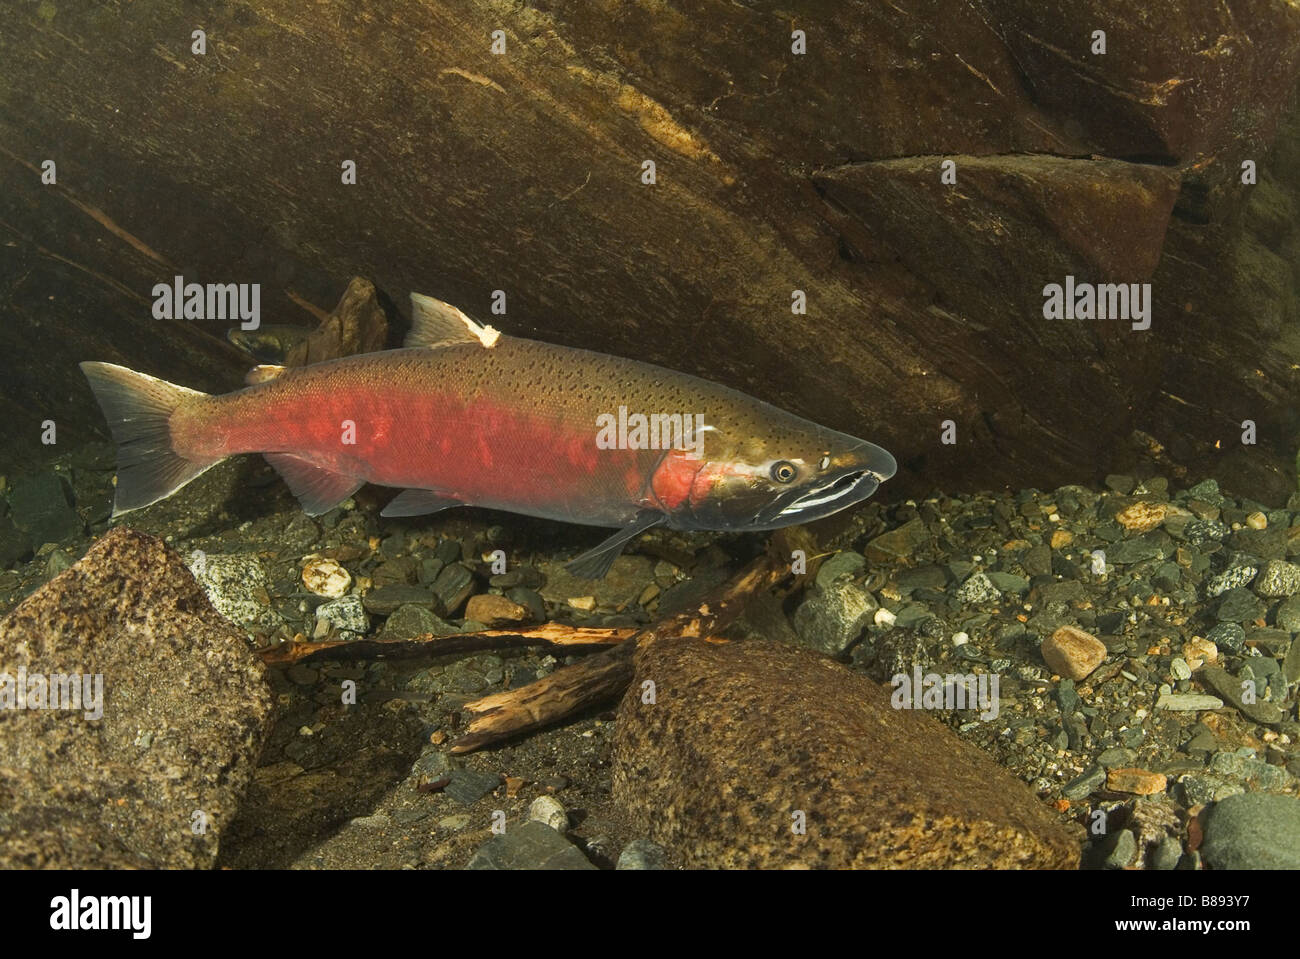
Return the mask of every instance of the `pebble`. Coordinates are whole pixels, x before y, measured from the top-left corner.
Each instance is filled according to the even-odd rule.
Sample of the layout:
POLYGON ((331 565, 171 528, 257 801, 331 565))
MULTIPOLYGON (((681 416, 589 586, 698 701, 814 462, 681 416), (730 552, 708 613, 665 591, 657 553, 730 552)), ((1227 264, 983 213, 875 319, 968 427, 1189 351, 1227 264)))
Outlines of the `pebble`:
POLYGON ((460 631, 456 627, 442 620, 423 606, 407 605, 399 608, 387 620, 380 634, 380 638, 387 641, 399 641, 412 639, 424 634, 447 635, 460 631))
POLYGON ((1282 665, 1282 670, 1284 677, 1288 684, 1294 684, 1300 681, 1300 640, 1293 638, 1291 642, 1282 665))
POLYGON ((958 602, 971 605, 983 605, 997 602, 1002 598, 1000 593, 984 572, 975 572, 970 575, 955 592, 955 597, 958 602))
POLYGON ((1196 547, 1204 546, 1221 541, 1228 533, 1227 527, 1217 521, 1198 519, 1187 522, 1184 528, 1183 536, 1190 545, 1196 547))
POLYGON ((1217 803, 1208 813, 1205 825, 1205 838, 1199 850, 1209 866, 1219 870, 1250 869, 1300 870, 1300 800, 1287 796, 1254 793, 1230 796, 1217 803))
POLYGON ((811 649, 832 657, 840 656, 859 638, 877 610, 877 606, 872 596, 850 580, 833 579, 827 586, 812 590, 795 611, 793 619, 794 629, 802 644, 811 649))
POLYGON ((1184 805, 1190 808, 1222 800, 1232 795, 1243 794, 1244 788, 1241 784, 1228 781, 1220 777, 1203 773, 1189 773, 1180 777, 1178 781, 1179 791, 1184 805))
POLYGON ((533 566, 521 565, 513 568, 504 573, 492 576, 489 581, 491 586, 505 590, 516 587, 523 587, 535 589, 545 584, 545 576, 533 566))
POLYGON ((517 826, 509 826, 503 834, 493 836, 476 851, 467 865, 467 869, 542 870, 593 870, 597 868, 564 835, 541 823, 529 821, 517 826))
POLYGON ((1153 502, 1144 500, 1133 503, 1115 516, 1116 521, 1127 530, 1144 533, 1153 530, 1163 522, 1168 512, 1168 506, 1163 503, 1153 502))
POLYGON ((1255 585, 1255 592, 1261 596, 1271 598, 1289 597, 1300 592, 1300 566, 1275 559, 1267 562, 1255 585))
POLYGON ((360 598, 353 595, 322 604, 315 611, 316 618, 341 631, 354 634, 363 634, 367 632, 370 624, 360 598))
POLYGON ((621 852, 616 863, 616 870, 663 870, 667 868, 667 852, 658 844, 648 839, 637 839, 628 843, 621 852))
POLYGON ((1192 671, 1190 667, 1184 659, 1180 657, 1176 657, 1171 661, 1170 668, 1170 674, 1177 680, 1183 680, 1190 679, 1192 675, 1192 671))
POLYGON ((196 551, 187 558, 187 565, 217 611, 231 622, 246 628, 258 627, 274 629, 282 620, 269 605, 268 581, 261 562, 256 556, 248 554, 203 554, 196 551))
POLYGON ((1244 588, 1235 588, 1226 592, 1216 614, 1219 621, 1237 623, 1251 622, 1264 616, 1266 609, 1264 603, 1249 590, 1244 588))
POLYGON ((547 619, 544 598, 533 589, 525 587, 514 587, 507 590, 505 594, 508 599, 522 606, 528 610, 530 622, 541 623, 547 619))
POLYGON ((1080 680, 1086 677, 1102 663, 1106 655, 1106 647, 1096 637, 1076 627, 1062 626, 1043 642, 1040 650, 1044 660, 1054 673, 1073 680, 1080 680))
POLYGON ((990 582, 999 590, 1005 593, 1021 595, 1029 591, 1031 581, 1025 577, 1010 573, 993 571, 986 574, 990 582))
POLYGON ((948 575, 943 567, 931 565, 900 570, 895 575, 895 580, 900 590, 913 590, 925 588, 938 590, 944 588, 948 580, 948 575))
POLYGON ((1106 563, 1116 565, 1130 565, 1162 557, 1162 549, 1158 544, 1145 538, 1119 541, 1111 546, 1105 552, 1106 563))
POLYGON ((1107 775, 1106 771, 1100 764, 1093 764, 1080 775, 1066 784, 1062 788, 1062 794, 1066 799, 1077 800, 1085 798, 1098 788, 1106 781, 1107 775))
POLYGON ((897 528, 886 532, 867 543, 866 559, 872 562, 885 562, 908 558, 919 548, 930 541, 930 534, 921 518, 915 518, 897 528))
POLYGON ((457 563, 452 563, 444 568, 432 585, 432 591, 441 604, 440 612, 444 615, 454 615, 466 601, 474 590, 474 577, 470 571, 457 563))
POLYGON ((10 492, 10 515, 14 525, 26 534, 32 548, 38 549, 46 543, 63 543, 81 536, 84 527, 74 507, 71 489, 66 479, 61 474, 48 470, 17 477, 10 492))
POLYGON ((1249 755, 1221 751, 1216 753, 1211 757, 1208 769, 1210 773, 1231 780, 1250 785, 1254 791, 1269 792, 1286 789, 1291 783, 1291 777, 1281 768, 1249 755))
POLYGON ((408 605, 418 605, 430 610, 436 610, 438 601, 429 588, 403 584, 391 584, 373 588, 367 591, 363 599, 364 608, 371 613, 382 616, 390 616, 401 607, 408 605))
POLYGON ((1275 615, 1275 622, 1278 627, 1293 633, 1300 632, 1300 595, 1294 595, 1286 599, 1278 608, 1275 615))
POLYGON ((455 771, 450 782, 443 791, 461 804, 470 805, 494 791, 501 783, 501 776, 497 774, 462 768, 455 771))
POLYGON ((1117 768, 1109 770, 1107 777, 1107 788, 1115 791, 1143 795, 1154 795, 1165 791, 1167 784, 1166 775, 1136 768, 1117 768))
POLYGON ((1229 590, 1247 586, 1258 573, 1257 567, 1245 565, 1231 568, 1211 578, 1207 583, 1205 589, 1205 598, 1212 598, 1221 595, 1229 590))
POLYGON ((569 606, 580 611, 591 611, 595 609, 596 603, 596 599, 594 595, 587 595, 589 596, 569 597, 566 602, 569 606))
POLYGON ((1259 530, 1267 529, 1268 523, 1267 516, 1262 512, 1256 511, 1249 514, 1246 519, 1246 525, 1252 529, 1259 530))
POLYGON ((461 544, 457 540, 444 538, 439 541, 434 551, 434 557, 446 565, 460 562, 462 552, 461 544))
POLYGON ((417 579, 420 585, 431 586, 441 572, 445 565, 443 561, 434 556, 426 556, 418 562, 417 579))
POLYGON ((404 585, 416 582, 417 569, 415 560, 409 556, 390 560, 377 567, 371 575, 371 582, 375 587, 390 585, 404 585))
POLYGON ((839 579, 851 579, 861 572, 866 566, 866 560, 861 554, 851 551, 844 551, 834 555, 822 563, 815 578, 815 584, 818 588, 827 589, 839 579))
POLYGON ((1183 853, 1182 843, 1174 837, 1165 835, 1158 843, 1150 855, 1148 868, 1157 871, 1169 871, 1176 868, 1183 853))
POLYGON ((568 814, 563 805, 551 795, 542 795, 533 800, 530 806, 528 816, 530 821, 541 823, 561 832, 566 831, 569 823, 568 814))
POLYGON ((465 618, 493 627, 519 623, 530 618, 529 609, 505 597, 491 594, 480 594, 471 597, 466 605, 465 618))
POLYGON ((1173 711, 1189 711, 1214 710, 1222 708, 1224 704, 1222 700, 1214 696, 1201 694, 1182 694, 1168 693, 1160 696, 1156 704, 1156 709, 1173 711))
POLYGON ((1263 725, 1275 725, 1283 720, 1284 715, 1279 707, 1257 696, 1255 703, 1245 703, 1242 699, 1243 690, 1241 681, 1221 668, 1206 665, 1200 674, 1201 681, 1209 686, 1220 697, 1248 718, 1263 725))
POLYGON ((426 749, 413 764, 410 775, 414 778, 416 788, 424 790, 444 788, 450 781, 457 768, 452 758, 442 751, 434 749, 426 749))
POLYGON ((305 588, 314 594, 328 598, 339 598, 346 594, 352 583, 352 576, 336 560, 329 558, 309 557, 303 567, 301 573, 301 579, 305 588))
POLYGON ((1234 622, 1222 622, 1203 637, 1193 637, 1183 648, 1183 654, 1192 669, 1196 668, 1192 663, 1193 658, 1202 660, 1206 663, 1214 663, 1218 658, 1218 647, 1221 646, 1231 652, 1240 652, 1245 644, 1245 630, 1234 622))
POLYGON ((873 617, 874 625, 890 627, 896 623, 897 618, 895 614, 887 608, 881 607, 875 613, 873 617))
POLYGON ((1124 869, 1132 863, 1137 853, 1137 842, 1132 830, 1124 829, 1110 835, 1099 842, 1097 849, 1097 853, 1102 869, 1124 869))
POLYGON ((1136 754, 1134 750, 1121 747, 1112 747, 1101 752, 1095 760, 1105 768, 1120 767, 1133 762, 1136 758, 1136 754))
POLYGON ((1073 680, 1064 678, 1059 681, 1056 694, 1059 708, 1063 717, 1067 717, 1077 709, 1080 703, 1080 699, 1073 680))

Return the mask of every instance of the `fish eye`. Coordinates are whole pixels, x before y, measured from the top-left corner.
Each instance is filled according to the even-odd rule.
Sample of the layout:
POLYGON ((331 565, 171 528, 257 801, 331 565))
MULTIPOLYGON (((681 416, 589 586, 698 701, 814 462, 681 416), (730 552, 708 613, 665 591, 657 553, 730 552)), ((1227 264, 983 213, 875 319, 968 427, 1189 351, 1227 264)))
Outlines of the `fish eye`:
POLYGON ((787 461, 779 461, 771 467, 770 473, 772 478, 779 483, 790 483, 797 475, 798 471, 795 465, 787 461))
POLYGON ((828 454, 823 456, 820 462, 819 468, 824 471, 830 466, 831 458, 828 454))

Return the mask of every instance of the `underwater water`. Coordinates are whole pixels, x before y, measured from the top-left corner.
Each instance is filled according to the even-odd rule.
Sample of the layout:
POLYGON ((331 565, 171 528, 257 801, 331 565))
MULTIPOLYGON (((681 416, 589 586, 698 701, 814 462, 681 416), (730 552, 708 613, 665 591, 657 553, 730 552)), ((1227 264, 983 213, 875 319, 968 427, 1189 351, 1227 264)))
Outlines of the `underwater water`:
POLYGON ((361 869, 1300 869, 1300 485, 1300 235, 1300 11, 1283 2, 1184 10, 1174 3, 814 3, 794 16, 769 4, 535 5, 382 2, 289 8, 254 0, 234 6, 29 4, 0 26, 0 647, 0 864, 7 868, 361 869))

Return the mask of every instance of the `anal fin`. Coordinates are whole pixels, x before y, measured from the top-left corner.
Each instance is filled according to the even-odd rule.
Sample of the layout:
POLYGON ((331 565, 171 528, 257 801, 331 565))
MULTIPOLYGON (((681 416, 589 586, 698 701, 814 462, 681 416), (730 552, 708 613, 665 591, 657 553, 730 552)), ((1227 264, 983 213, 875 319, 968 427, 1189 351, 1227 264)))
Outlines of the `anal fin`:
POLYGON ((384 507, 380 514, 381 517, 402 517, 423 515, 466 504, 452 496, 441 491, 410 488, 400 493, 384 507))
POLYGON ((655 510, 641 510, 628 526, 618 531, 591 550, 587 551, 565 565, 565 569, 577 577, 588 579, 602 579, 621 553, 624 544, 648 528, 663 522, 664 514, 655 510))
POLYGON ((364 485, 364 480, 350 475, 334 472, 320 467, 292 454, 282 453, 264 453, 266 460, 273 466, 289 487, 307 514, 313 516, 321 515, 340 504, 364 485))

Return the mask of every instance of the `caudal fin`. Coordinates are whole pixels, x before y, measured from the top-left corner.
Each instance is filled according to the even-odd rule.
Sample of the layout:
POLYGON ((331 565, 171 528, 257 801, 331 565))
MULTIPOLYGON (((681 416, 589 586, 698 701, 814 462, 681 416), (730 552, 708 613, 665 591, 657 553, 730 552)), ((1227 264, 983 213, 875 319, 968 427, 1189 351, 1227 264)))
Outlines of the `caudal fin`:
POLYGON ((167 497, 221 460, 217 459, 192 460, 179 455, 173 448, 169 421, 174 410, 188 399, 207 395, 117 365, 100 362, 84 362, 80 365, 102 409, 117 445, 117 482, 113 516, 147 506, 167 497))

